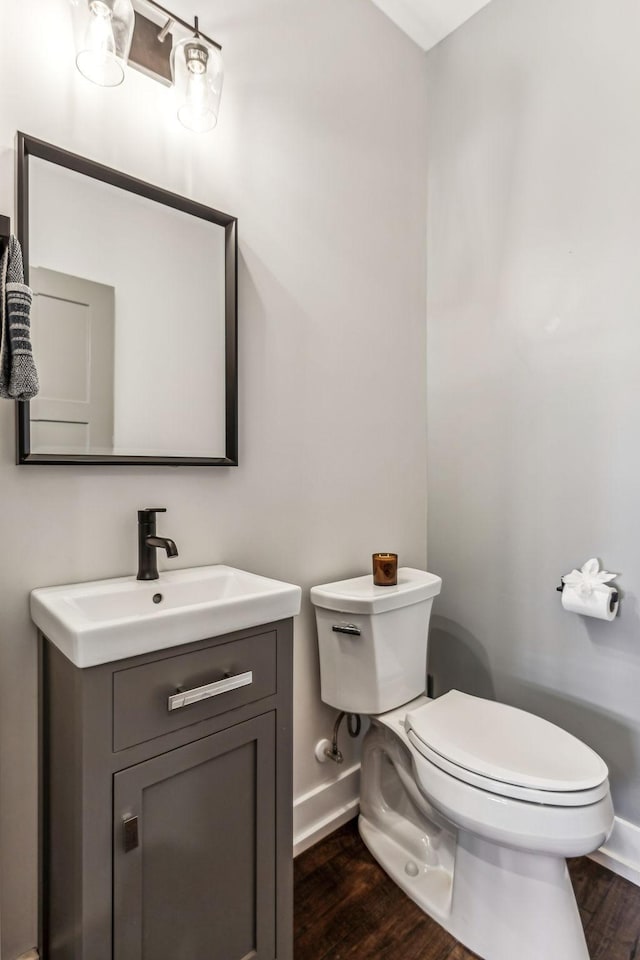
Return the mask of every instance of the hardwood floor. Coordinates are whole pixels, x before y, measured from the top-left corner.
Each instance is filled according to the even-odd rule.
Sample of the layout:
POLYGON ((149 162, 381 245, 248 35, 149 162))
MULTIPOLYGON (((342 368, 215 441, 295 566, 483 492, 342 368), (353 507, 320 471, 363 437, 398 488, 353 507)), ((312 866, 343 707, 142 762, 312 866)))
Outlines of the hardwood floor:
MULTIPOLYGON (((461 946, 433 920, 425 915, 387 876, 362 844, 354 819, 295 860, 295 960, 473 960, 475 955, 461 946)), ((591 960, 640 960, 640 889, 586 858, 570 860, 570 870, 585 929, 591 960)), ((540 960, 563 960, 559 956, 540 960)))

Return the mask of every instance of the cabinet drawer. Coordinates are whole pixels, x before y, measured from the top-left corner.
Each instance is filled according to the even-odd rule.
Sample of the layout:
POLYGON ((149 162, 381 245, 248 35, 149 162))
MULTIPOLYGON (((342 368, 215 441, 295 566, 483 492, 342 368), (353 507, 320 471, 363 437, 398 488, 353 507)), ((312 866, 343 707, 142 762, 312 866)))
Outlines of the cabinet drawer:
POLYGON ((274 631, 209 647, 189 653, 166 658, 114 672, 113 684, 113 750, 118 751, 179 729, 273 694, 276 690, 276 635, 274 631))

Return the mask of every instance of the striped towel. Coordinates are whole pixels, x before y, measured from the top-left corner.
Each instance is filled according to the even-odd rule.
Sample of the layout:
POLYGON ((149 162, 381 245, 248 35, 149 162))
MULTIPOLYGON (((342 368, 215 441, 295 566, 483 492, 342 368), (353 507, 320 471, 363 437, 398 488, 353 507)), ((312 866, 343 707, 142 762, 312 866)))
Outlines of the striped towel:
POLYGON ((30 312, 32 300, 32 291, 24 282, 22 254, 18 240, 11 236, 0 261, 0 397, 22 401, 31 399, 38 394, 39 382, 32 351, 30 331, 30 312))

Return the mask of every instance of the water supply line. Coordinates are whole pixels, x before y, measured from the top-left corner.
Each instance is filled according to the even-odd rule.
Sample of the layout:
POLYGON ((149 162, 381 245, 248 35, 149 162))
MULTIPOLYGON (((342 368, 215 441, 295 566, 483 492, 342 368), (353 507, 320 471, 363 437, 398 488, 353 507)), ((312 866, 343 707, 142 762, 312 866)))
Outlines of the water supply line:
POLYGON ((359 736, 361 729, 361 717, 357 714, 341 711, 338 715, 334 725, 331 745, 324 750, 324 755, 329 759, 339 764, 343 763, 344 757, 338 746, 338 739, 340 726, 345 716, 347 717, 347 728, 350 737, 355 738, 359 736))

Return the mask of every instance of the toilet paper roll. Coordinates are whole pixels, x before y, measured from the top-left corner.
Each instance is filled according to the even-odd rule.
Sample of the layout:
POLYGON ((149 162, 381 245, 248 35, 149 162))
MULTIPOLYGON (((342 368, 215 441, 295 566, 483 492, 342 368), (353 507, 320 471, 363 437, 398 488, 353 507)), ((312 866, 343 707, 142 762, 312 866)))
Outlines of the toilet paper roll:
POLYGON ((599 590, 593 590, 590 594, 584 595, 572 586, 565 584, 562 594, 562 605, 565 610, 586 616, 608 621, 612 621, 616 616, 620 600, 611 600, 614 589, 609 587, 599 590))

